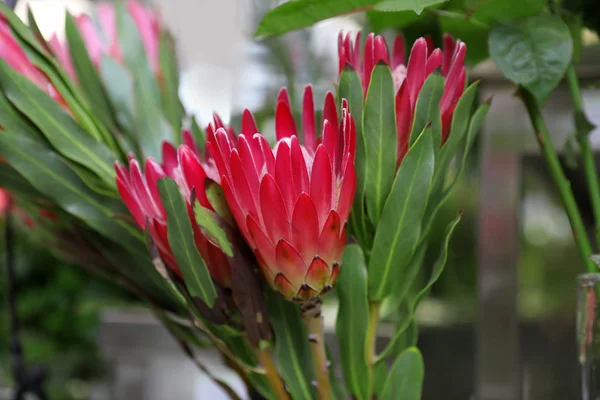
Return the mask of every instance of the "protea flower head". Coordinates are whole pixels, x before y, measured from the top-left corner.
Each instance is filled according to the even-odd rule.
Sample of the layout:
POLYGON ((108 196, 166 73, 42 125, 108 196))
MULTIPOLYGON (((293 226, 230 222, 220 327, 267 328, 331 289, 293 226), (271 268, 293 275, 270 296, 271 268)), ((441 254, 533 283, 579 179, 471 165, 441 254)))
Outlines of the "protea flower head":
POLYGON ((276 144, 272 150, 264 136, 259 133, 251 113, 246 110, 243 115, 242 132, 237 138, 217 123, 207 131, 207 145, 214 158, 228 205, 246 241, 254 251, 265 278, 272 287, 286 298, 295 301, 304 301, 323 294, 329 290, 337 279, 346 236, 346 223, 354 197, 356 182, 354 163, 355 147, 355 125, 345 100, 342 109, 340 122, 333 95, 328 93, 325 100, 320 138, 317 134, 312 88, 308 86, 304 93, 302 116, 302 136, 299 136, 285 88, 280 92, 275 113, 276 144))
POLYGON ((5 215, 8 210, 10 206, 10 200, 8 192, 4 189, 0 188, 0 216, 5 215))
POLYGON ((167 233, 167 217, 160 196, 158 188, 158 180, 166 176, 173 178, 178 185, 183 196, 186 200, 188 212, 192 225, 196 247, 206 263, 211 275, 214 280, 225 287, 229 287, 231 282, 231 269, 226 255, 203 235, 195 221, 193 206, 190 202, 192 188, 195 188, 196 197, 200 205, 214 211, 206 196, 205 181, 207 177, 218 180, 218 175, 210 165, 202 162, 191 134, 185 130, 183 137, 184 144, 177 149, 169 143, 163 143, 162 155, 164 160, 161 166, 153 158, 147 158, 143 173, 137 160, 130 158, 129 163, 129 169, 117 162, 115 166, 117 174, 117 186, 120 194, 138 226, 143 229, 147 228, 162 258, 179 277, 182 275, 169 245, 167 233))
POLYGON ((33 82, 57 102, 66 109, 67 106, 63 98, 45 74, 38 69, 31 61, 14 36, 6 18, 0 14, 0 58, 6 62, 10 67, 33 82))
POLYGON ((427 77, 441 66, 441 73, 444 78, 444 90, 440 103, 440 109, 442 124, 442 146, 447 139, 450 132, 452 117, 457 103, 465 88, 466 73, 464 65, 466 50, 466 44, 446 34, 443 38, 443 49, 433 48, 433 41, 429 38, 419 38, 414 44, 407 63, 405 56, 405 46, 403 37, 399 35, 395 37, 390 59, 386 42, 381 36, 376 36, 372 33, 368 35, 365 44, 364 53, 361 57, 360 40, 360 32, 353 41, 350 33, 344 35, 340 32, 338 40, 339 66, 339 74, 348 63, 357 71, 363 84, 364 94, 366 96, 373 68, 378 62, 382 61, 389 65, 392 71, 396 93, 396 119, 398 139, 398 166, 408 150, 409 140, 418 96, 427 77))
MULTIPOLYGON (((97 21, 93 20, 90 16, 83 14, 76 17, 76 21, 91 59, 95 66, 99 66, 102 56, 106 55, 122 63, 123 56, 118 37, 115 10, 114 5, 109 3, 100 3, 96 6, 97 16, 97 21)), ((157 14, 136 0, 129 0, 126 4, 127 11, 135 23, 143 45, 148 60, 154 72, 159 74, 159 54, 160 26, 157 14)))

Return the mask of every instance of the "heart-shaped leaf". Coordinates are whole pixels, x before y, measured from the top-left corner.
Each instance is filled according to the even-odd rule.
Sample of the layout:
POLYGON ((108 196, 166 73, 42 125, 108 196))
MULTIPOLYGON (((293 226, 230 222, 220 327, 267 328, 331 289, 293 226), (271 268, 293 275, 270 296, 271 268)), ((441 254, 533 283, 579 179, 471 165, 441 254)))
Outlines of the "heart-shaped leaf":
POLYGON ((510 80, 530 90, 534 95, 539 103, 543 104, 552 91, 559 83, 566 71, 571 61, 573 49, 573 41, 568 27, 559 17, 550 15, 540 14, 511 22, 507 24, 493 26, 489 38, 489 44, 490 54, 497 66, 510 80))

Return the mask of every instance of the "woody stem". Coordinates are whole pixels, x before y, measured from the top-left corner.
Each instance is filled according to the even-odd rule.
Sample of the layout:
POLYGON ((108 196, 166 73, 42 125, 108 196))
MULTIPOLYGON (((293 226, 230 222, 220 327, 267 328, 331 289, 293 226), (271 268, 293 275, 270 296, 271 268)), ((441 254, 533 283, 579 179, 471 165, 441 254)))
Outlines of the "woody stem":
POLYGON ((257 354, 260 362, 262 366, 266 372, 266 377, 270 384, 274 392, 275 396, 277 400, 291 400, 285 388, 274 363, 270 349, 267 347, 257 349, 257 354))
POLYGON ((317 380, 317 391, 319 400, 329 400, 332 398, 331 393, 331 388, 328 370, 328 362, 325 350, 324 329, 324 321, 321 312, 321 308, 322 302, 320 298, 314 298, 302 304, 301 307, 302 318, 308 332, 314 367, 317 380))

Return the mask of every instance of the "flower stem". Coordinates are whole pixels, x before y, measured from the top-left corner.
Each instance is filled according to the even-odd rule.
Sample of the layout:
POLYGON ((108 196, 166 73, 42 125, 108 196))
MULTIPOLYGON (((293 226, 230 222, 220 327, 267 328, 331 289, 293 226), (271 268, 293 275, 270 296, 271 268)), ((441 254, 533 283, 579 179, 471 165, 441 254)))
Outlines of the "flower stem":
POLYGON ((266 377, 270 384, 274 392, 276 399, 281 400, 291 400, 285 388, 274 363, 270 349, 267 347, 257 349, 257 355, 259 360, 266 372, 266 377))
POLYGON ((575 114, 576 128, 576 135, 582 154, 584 170, 588 186, 595 222, 595 233, 597 245, 600 246, 600 185, 599 181, 593 153, 589 139, 588 133, 584 124, 588 124, 584 109, 582 97, 579 84, 574 66, 570 65, 566 73, 568 86, 571 94, 572 102, 575 114))
POLYGON ((365 345, 365 358, 367 362, 369 374, 369 393, 373 394, 373 368, 376 355, 376 347, 377 329, 379 318, 379 314, 380 302, 369 302, 369 320, 365 345))
POLYGON ((549 171, 559 192, 563 205, 571 225, 573 236, 579 251, 581 258, 585 265, 588 272, 596 272, 597 268, 590 258, 592 254, 592 250, 581 215, 577 207, 570 183, 564 174, 557 155, 551 141, 551 138, 542 115, 540 107, 537 101, 531 93, 525 89, 521 89, 520 92, 526 107, 533 126, 536 132, 536 137, 549 171))
POLYGON ((321 312, 321 308, 322 302, 320 298, 314 298, 302 304, 301 307, 302 318, 308 332, 313 361, 314 368, 317 380, 318 400, 328 400, 332 398, 332 391, 329 377, 328 366, 328 362, 325 350, 324 325, 324 321, 321 312))

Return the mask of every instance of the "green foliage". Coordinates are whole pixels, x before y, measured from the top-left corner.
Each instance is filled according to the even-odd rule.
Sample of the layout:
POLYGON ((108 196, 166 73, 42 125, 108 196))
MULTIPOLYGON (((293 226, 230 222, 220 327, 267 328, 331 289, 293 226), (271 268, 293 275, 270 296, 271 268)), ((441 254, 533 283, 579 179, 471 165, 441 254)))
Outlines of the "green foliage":
POLYGON ((558 85, 571 61, 573 50, 573 43, 568 26, 558 17, 547 15, 537 15, 503 25, 497 25, 492 28, 489 39, 490 54, 499 69, 512 81, 529 89, 540 103, 544 103, 551 91, 558 85))
POLYGON ((281 375, 287 385, 292 398, 309 400, 315 398, 316 394, 311 384, 314 376, 311 360, 311 352, 309 347, 308 334, 301 319, 299 308, 294 304, 285 300, 277 294, 270 292, 267 296, 271 321, 276 339, 275 346, 275 357, 279 366, 281 375))
POLYGON ((210 309, 214 305, 217 294, 208 269, 204 261, 198 252, 194 240, 194 236, 188 213, 186 202, 182 197, 178 187, 174 180, 168 177, 160 179, 158 185, 162 202, 167 215, 168 235, 169 243, 182 274, 187 288, 192 296, 198 296, 210 309))
POLYGON ((365 260, 360 246, 352 244, 345 247, 341 270, 336 286, 336 290, 339 301, 339 307, 336 324, 336 332, 340 345, 340 356, 344 378, 348 392, 352 394, 358 400, 369 399, 369 385, 370 387, 368 365, 370 361, 365 358, 367 353, 366 349, 367 327, 366 323, 369 319, 369 310, 367 290, 367 273, 365 260))
POLYGON ((369 217, 373 225, 377 225, 382 215, 384 204, 394 181, 397 158, 397 142, 394 94, 394 84, 390 69, 387 65, 381 63, 374 67, 365 102, 363 118, 363 132, 365 145, 366 173, 365 189, 366 203, 369 217))
POLYGON ((385 383, 381 397, 382 400, 394 400, 398 399, 409 400, 417 400, 421 399, 421 393, 424 375, 424 368, 422 356, 417 348, 410 348, 400 354, 394 363, 385 383))
POLYGON ((405 273, 420 237, 421 224, 425 211, 433 177, 434 167, 434 152, 430 128, 425 128, 421 135, 410 149, 397 171, 393 186, 385 204, 381 220, 376 232, 369 267, 369 298, 374 301, 380 301, 390 294, 396 280, 404 279, 405 273))

